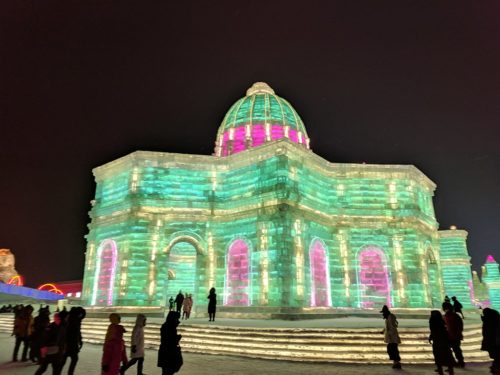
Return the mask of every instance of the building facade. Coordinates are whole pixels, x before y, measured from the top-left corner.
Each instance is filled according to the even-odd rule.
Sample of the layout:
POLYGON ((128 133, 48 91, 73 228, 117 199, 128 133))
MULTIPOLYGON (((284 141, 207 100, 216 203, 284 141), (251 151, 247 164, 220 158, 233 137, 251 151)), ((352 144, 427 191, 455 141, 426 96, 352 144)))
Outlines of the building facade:
POLYGON ((204 305, 209 288, 215 287, 220 300, 219 305, 240 309, 249 308, 263 309, 272 307, 312 309, 343 308, 380 308, 384 303, 392 307, 417 308, 439 306, 445 294, 457 296, 467 308, 473 299, 473 283, 466 243, 467 231, 453 229, 439 232, 432 201, 435 184, 413 165, 342 164, 329 162, 311 151, 309 138, 300 116, 287 101, 277 96, 267 84, 257 82, 227 112, 217 134, 214 156, 138 151, 94 169, 96 193, 91 209, 83 288, 83 302, 90 306, 164 306, 169 297, 182 290, 204 305))

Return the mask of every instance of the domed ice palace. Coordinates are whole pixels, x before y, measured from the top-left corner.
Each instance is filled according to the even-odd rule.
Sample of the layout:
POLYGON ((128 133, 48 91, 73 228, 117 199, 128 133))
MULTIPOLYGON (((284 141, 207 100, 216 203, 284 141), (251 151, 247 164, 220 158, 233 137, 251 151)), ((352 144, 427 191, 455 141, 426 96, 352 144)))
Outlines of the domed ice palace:
POLYGON ((385 304, 394 308, 424 308, 439 307, 445 295, 457 297, 466 308, 491 304, 500 308, 500 276, 497 262, 490 255, 483 268, 482 281, 472 272, 466 241, 468 232, 453 227, 449 230, 438 230, 432 199, 436 185, 414 165, 382 165, 332 163, 315 154, 302 119, 290 104, 264 82, 254 84, 227 112, 217 132, 214 154, 210 156, 138 151, 94 169, 96 192, 90 215, 82 299, 87 306, 163 306, 180 291, 191 294, 199 311, 205 311, 208 291, 212 286, 217 289, 219 309, 226 312, 321 311, 339 309, 378 309, 385 304))

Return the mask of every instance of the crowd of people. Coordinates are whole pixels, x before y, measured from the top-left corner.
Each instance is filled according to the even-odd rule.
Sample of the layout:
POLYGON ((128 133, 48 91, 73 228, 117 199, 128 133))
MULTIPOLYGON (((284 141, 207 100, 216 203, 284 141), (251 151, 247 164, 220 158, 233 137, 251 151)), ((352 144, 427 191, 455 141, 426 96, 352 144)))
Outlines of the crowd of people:
MULTIPOLYGON (((446 296, 442 306, 443 314, 438 310, 432 310, 429 319, 430 334, 428 340, 431 345, 437 374, 444 374, 443 367, 450 375, 454 374, 454 367, 465 368, 465 362, 461 347, 464 326, 463 321, 462 304, 454 297, 446 296)), ((484 308, 482 318, 483 322, 482 333, 483 337, 481 349, 488 352, 490 357, 493 361, 490 369, 492 374, 500 374, 500 315, 496 310, 489 308, 484 308)), ((381 312, 385 321, 385 326, 383 332, 389 358, 393 361, 393 368, 398 369, 402 368, 400 355, 398 347, 401 341, 398 331, 398 322, 396 316, 390 312, 388 307, 384 305, 381 312)))
POLYGON ((52 324, 50 320, 50 306, 40 306, 37 316, 33 317, 34 308, 30 305, 17 305, 11 309, 14 314, 14 322, 12 334, 15 338, 15 342, 12 361, 19 361, 19 351, 22 345, 21 361, 31 361, 40 365, 34 375, 42 374, 47 370, 48 366, 52 366, 53 374, 60 374, 68 358, 71 360, 68 369, 68 375, 73 375, 78 359, 78 354, 83 344, 81 333, 81 321, 85 318, 86 312, 82 307, 72 307, 69 312, 65 309, 54 314, 52 324))
MULTIPOLYGON (((37 317, 32 316, 34 309, 31 305, 3 306, 3 312, 15 312, 14 325, 12 334, 15 338, 13 361, 18 361, 19 350, 23 344, 21 362, 30 360, 40 365, 34 375, 43 374, 51 364, 54 375, 60 374, 69 357, 68 375, 73 375, 78 359, 78 354, 82 347, 81 323, 87 313, 80 307, 72 307, 70 311, 63 310, 55 313, 51 324, 49 306, 40 306, 37 317)), ((429 321, 430 334, 428 340, 431 345, 437 372, 442 375, 446 366, 448 374, 453 375, 455 367, 465 368, 465 362, 460 343, 463 339, 464 318, 460 302, 453 296, 451 300, 446 296, 442 305, 443 313, 437 310, 431 311, 429 321)), ((109 317, 110 323, 106 333, 101 364, 102 375, 123 375, 131 367, 136 365, 137 375, 142 375, 145 352, 144 328, 147 320, 145 315, 138 314, 132 331, 129 360, 126 352, 124 337, 125 329, 121 324, 120 314, 112 313, 109 317)), ((181 335, 177 334, 177 327, 182 319, 189 319, 193 302, 190 294, 183 295, 181 290, 178 295, 169 299, 169 311, 160 331, 161 339, 158 354, 157 366, 162 369, 162 375, 172 375, 179 371, 183 364, 183 360, 180 345, 181 335)), ((500 315, 498 311, 486 307, 483 311, 482 343, 481 350, 487 351, 492 360, 491 373, 500 375, 500 315)), ((401 360, 398 346, 401 342, 398 330, 399 323, 396 317, 385 304, 380 312, 386 322, 383 332, 389 358, 393 361, 393 368, 402 369, 401 360)), ((215 288, 211 288, 208 297, 209 321, 215 321, 216 303, 217 299, 215 288)))

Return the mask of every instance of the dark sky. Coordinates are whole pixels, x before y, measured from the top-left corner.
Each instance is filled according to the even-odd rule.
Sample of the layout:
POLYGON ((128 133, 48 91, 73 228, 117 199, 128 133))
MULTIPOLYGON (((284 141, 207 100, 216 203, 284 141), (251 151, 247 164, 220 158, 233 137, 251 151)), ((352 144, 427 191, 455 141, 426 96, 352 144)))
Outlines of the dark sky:
POLYGON ((217 129, 230 105, 243 95, 254 81, 267 81, 281 97, 289 100, 304 120, 314 152, 332 162, 414 164, 438 185, 434 202, 441 229, 454 224, 469 231, 468 247, 475 267, 483 263, 489 252, 499 257, 500 211, 500 1, 480 1, 347 1, 303 2, 296 8, 290 2, 218 1, 190 2, 178 1, 5 1, 0 2, 0 246, 14 250, 18 270, 32 287, 47 281, 77 279, 82 277, 88 214, 95 187, 91 169, 138 149, 211 155, 217 129))

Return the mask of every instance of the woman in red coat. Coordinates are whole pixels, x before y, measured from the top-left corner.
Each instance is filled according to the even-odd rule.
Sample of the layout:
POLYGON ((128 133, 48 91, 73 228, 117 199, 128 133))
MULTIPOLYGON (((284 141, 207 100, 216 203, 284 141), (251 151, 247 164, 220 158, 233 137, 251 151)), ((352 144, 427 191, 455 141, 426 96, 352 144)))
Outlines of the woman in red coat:
POLYGON ((102 375, 119 375, 120 364, 128 364, 123 337, 125 330, 123 326, 119 324, 121 320, 120 315, 112 312, 109 317, 111 323, 108 327, 103 348, 102 367, 102 375))

